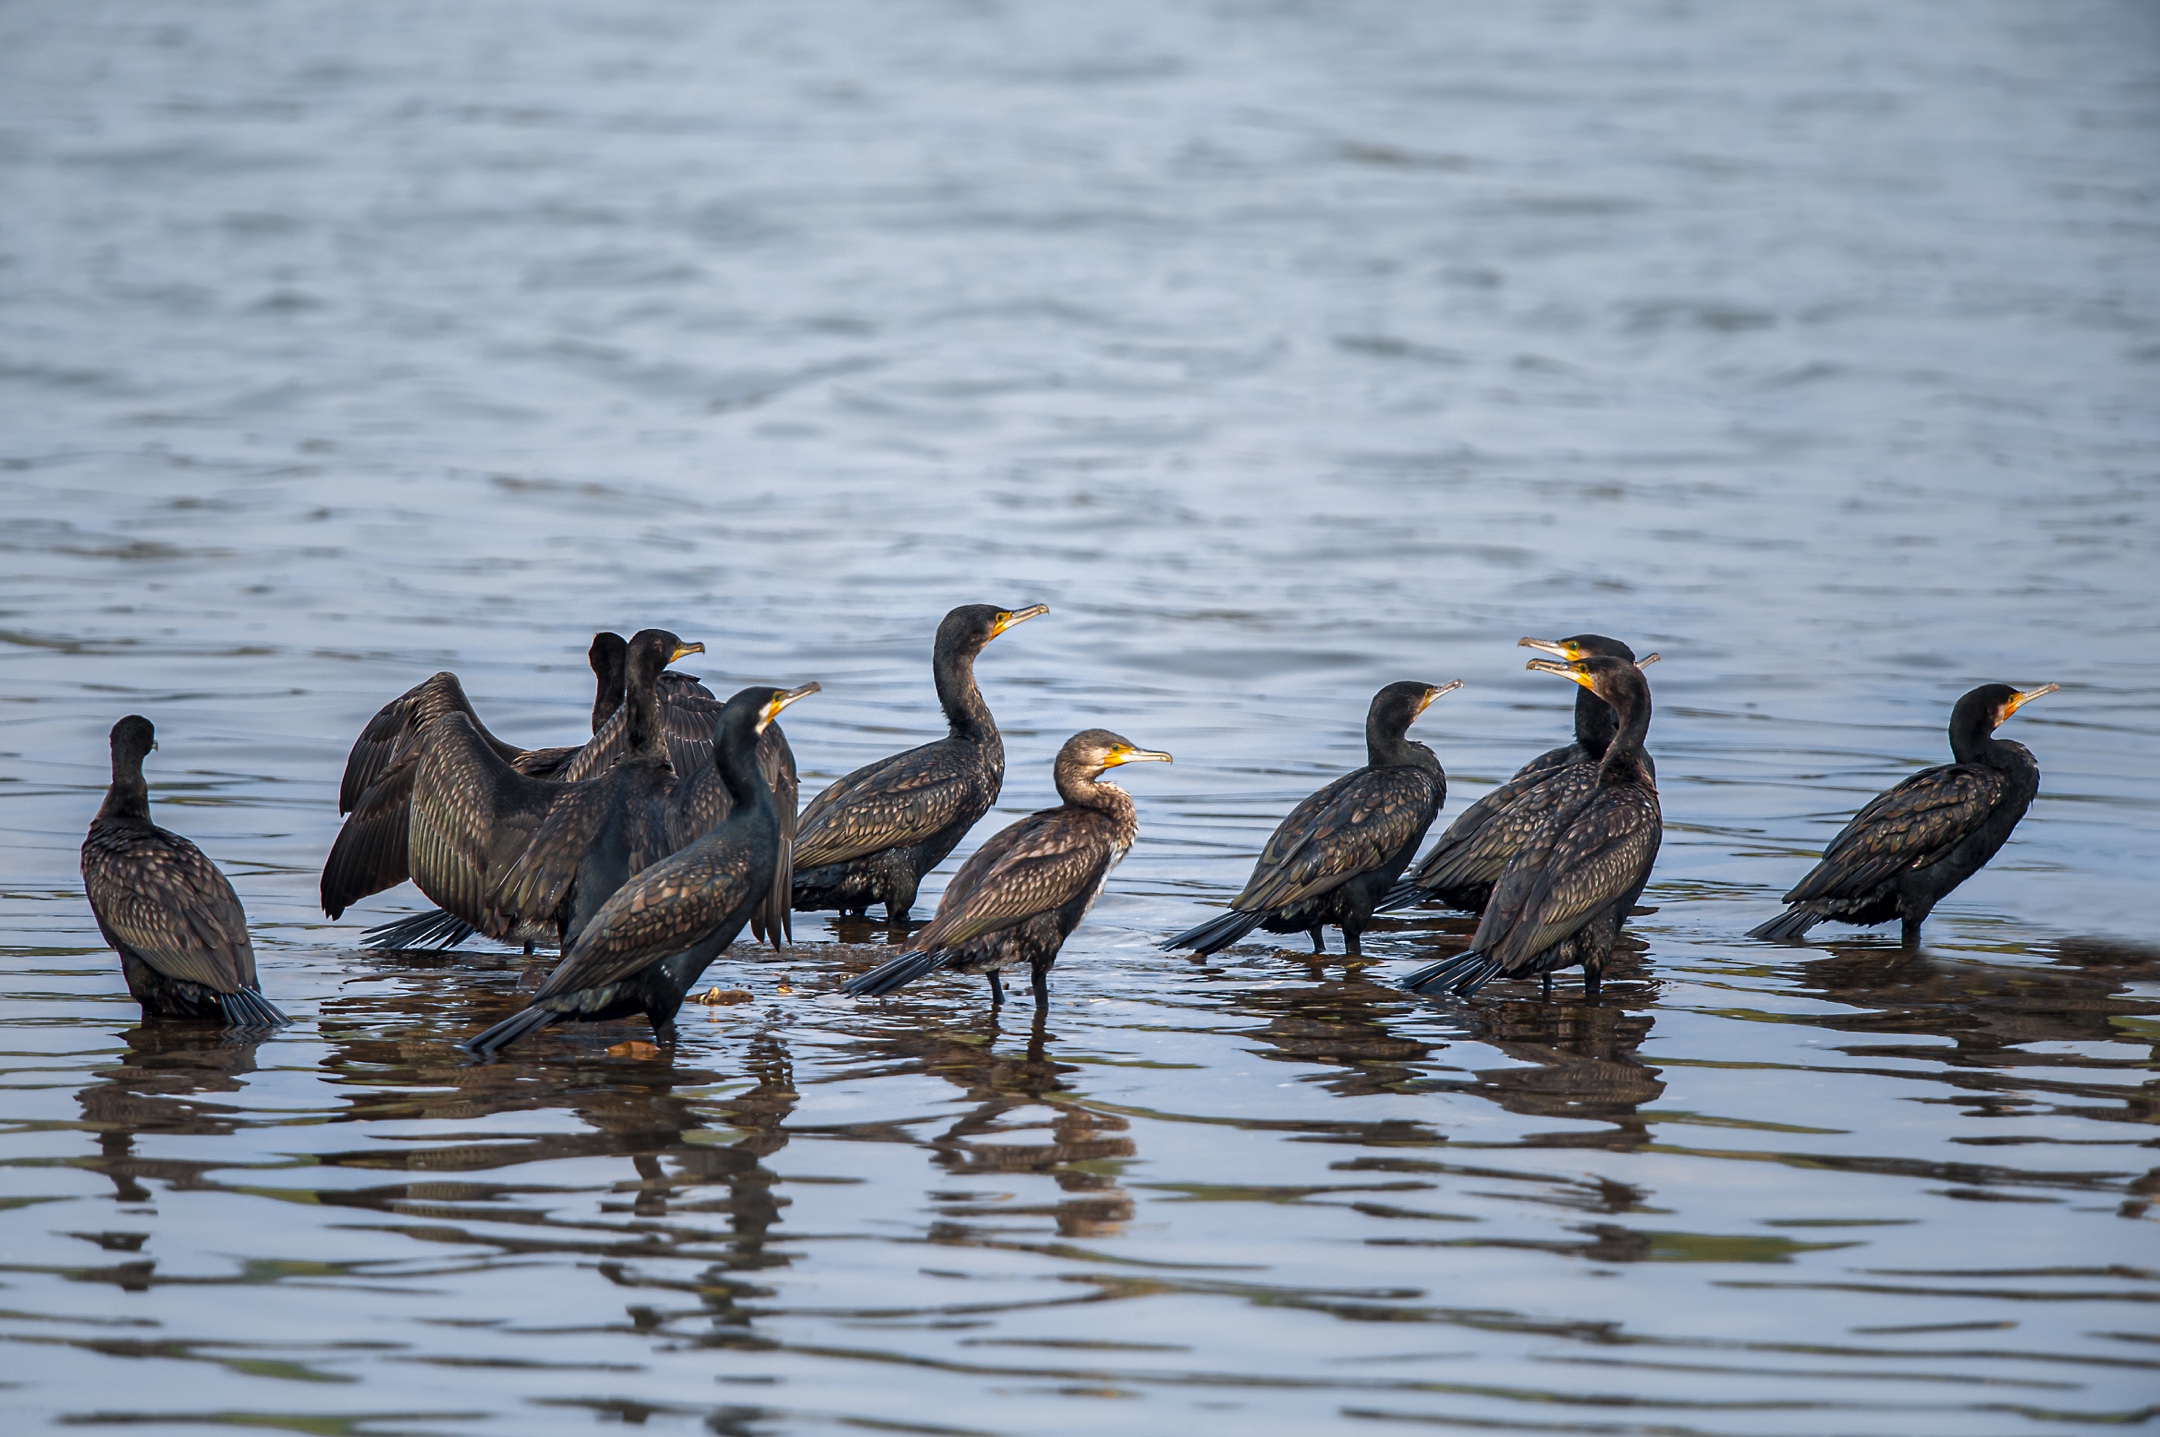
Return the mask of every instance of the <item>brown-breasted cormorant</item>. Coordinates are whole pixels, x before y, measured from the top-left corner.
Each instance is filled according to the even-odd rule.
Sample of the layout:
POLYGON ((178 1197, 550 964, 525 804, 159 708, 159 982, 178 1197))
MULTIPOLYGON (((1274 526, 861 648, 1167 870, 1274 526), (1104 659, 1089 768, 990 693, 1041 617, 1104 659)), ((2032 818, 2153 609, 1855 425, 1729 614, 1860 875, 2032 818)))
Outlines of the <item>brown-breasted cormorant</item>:
POLYGON ((757 737, 782 708, 819 688, 813 683, 787 692, 765 686, 742 689, 724 705, 714 732, 715 764, 731 791, 732 807, 726 818, 686 848, 638 872, 608 899, 528 1006, 461 1046, 483 1057, 540 1028, 559 1021, 601 1021, 645 1013, 659 1038, 669 1037, 683 997, 711 961, 735 939, 753 910, 769 893, 779 845, 778 818, 757 754, 757 737))
MULTIPOLYGON (((1520 768, 1507 782, 1476 800, 1454 820, 1423 859, 1382 899, 1379 908, 1386 912, 1428 900, 1468 912, 1482 912, 1507 861, 1553 809, 1589 790, 1596 783, 1597 767, 1617 729, 1617 720, 1611 708, 1587 689, 1577 690, 1573 742, 1538 755, 1520 768)), ((1550 653, 1563 660, 1602 655, 1637 662, 1640 668, 1659 661, 1655 652, 1638 661, 1628 644, 1601 635, 1585 634, 1557 640, 1521 639, 1518 645, 1550 653)))
POLYGON ((842 985, 845 992, 880 997, 927 973, 942 970, 987 975, 994 1006, 1002 1003, 1001 969, 1029 965, 1037 1008, 1048 1007, 1047 975, 1061 947, 1101 893, 1106 877, 1130 848, 1138 829, 1132 799, 1122 788, 1099 779, 1106 769, 1137 761, 1171 761, 1167 752, 1141 750, 1116 733, 1094 728, 1075 735, 1063 745, 1055 761, 1054 780, 1063 804, 1028 816, 991 837, 964 863, 944 892, 933 920, 910 938, 907 951, 842 985))
POLYGON ((1277 933, 1310 932, 1316 953, 1325 953, 1323 924, 1341 927, 1347 955, 1360 954, 1360 936, 1379 898, 1396 882, 1445 801, 1447 777, 1431 749, 1406 737, 1408 728, 1434 698, 1461 686, 1457 679, 1442 686, 1406 681, 1386 685, 1372 699, 1365 724, 1368 764, 1330 783, 1300 803, 1272 833, 1243 891, 1233 900, 1229 912, 1160 943, 1160 947, 1211 954, 1236 942, 1256 927, 1277 933))
POLYGON ((883 903, 891 924, 905 923, 922 877, 944 859, 996 800, 1003 782, 1004 752, 998 729, 976 683, 972 667, 979 651, 1000 632, 1048 610, 1040 604, 1014 612, 973 604, 951 610, 939 626, 932 660, 936 691, 950 727, 947 737, 867 765, 830 784, 802 813, 793 850, 793 907, 802 911, 833 910, 861 916, 871 903, 883 903))
POLYGON ((1916 946, 1924 920, 1941 899, 1985 865, 2006 841, 2038 792, 2040 770, 2030 751, 2017 742, 1995 738, 1992 732, 2025 704, 2059 688, 2053 682, 2024 692, 2002 684, 1986 684, 1963 695, 1954 707, 1948 730, 1954 763, 1922 769, 1870 801, 1829 844, 1817 866, 1783 897, 1788 911, 1750 931, 1749 936, 1773 941, 1796 942, 1822 920, 1867 925, 1899 919, 1903 944, 1916 946))
POLYGON ((154 726, 144 717, 129 714, 110 730, 111 784, 81 848, 81 867, 87 897, 102 936, 120 954, 126 985, 148 1016, 205 1019, 233 1027, 279 1026, 289 1020, 261 995, 244 910, 230 882, 194 843, 151 822, 142 761, 156 747, 154 726))
POLYGON ((1527 667, 1568 676, 1613 707, 1618 728, 1597 768, 1596 782, 1587 791, 1552 810, 1505 866, 1467 952, 1417 970, 1405 982, 1411 992, 1471 995, 1495 976, 1542 976, 1547 994, 1554 970, 1581 965, 1587 994, 1594 996, 1619 931, 1649 876, 1663 834, 1655 777, 1642 747, 1652 714, 1649 688, 1637 664, 1614 656, 1591 656, 1564 663, 1537 658, 1527 667))

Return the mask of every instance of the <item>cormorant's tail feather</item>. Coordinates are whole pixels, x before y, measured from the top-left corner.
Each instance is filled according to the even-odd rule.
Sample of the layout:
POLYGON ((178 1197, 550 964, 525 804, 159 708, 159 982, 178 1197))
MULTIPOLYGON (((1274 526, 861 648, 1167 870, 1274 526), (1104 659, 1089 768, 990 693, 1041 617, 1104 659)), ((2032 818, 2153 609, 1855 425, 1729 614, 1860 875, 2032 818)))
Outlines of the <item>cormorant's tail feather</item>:
POLYGON ((1775 942, 1796 942, 1804 938, 1812 927, 1824 920, 1822 915, 1796 905, 1774 918, 1750 930, 1746 936, 1756 939, 1775 942))
POLYGON ((842 984, 842 991, 859 996, 883 996, 929 973, 943 968, 949 960, 949 955, 941 952, 904 952, 864 973, 854 976, 842 984))
POLYGON ((1192 950, 1203 955, 1212 954, 1240 940, 1261 923, 1267 915, 1265 911, 1253 912, 1230 910, 1224 914, 1157 944, 1164 950, 1192 950))
POLYGON ((287 1025, 291 1020, 253 988, 243 988, 234 993, 218 995, 218 1003, 224 1024, 229 1027, 248 1028, 275 1028, 287 1025))
POLYGON ((1404 981, 1404 987, 1411 992, 1428 995, 1440 992, 1450 992, 1467 998, 1501 972, 1501 962, 1475 949, 1470 949, 1453 957, 1433 963, 1412 973, 1404 981))
POLYGON ((1388 890, 1374 909, 1375 913, 1395 911, 1413 906, 1431 896, 1423 886, 1410 880, 1401 880, 1388 890))
POLYGON ((473 927, 443 910, 436 908, 363 931, 363 942, 369 949, 396 950, 428 947, 448 949, 462 942, 476 931, 473 927))
POLYGON ((528 1006, 510 1017, 494 1025, 479 1035, 459 1045, 462 1050, 477 1057, 491 1057, 502 1048, 553 1022, 559 1015, 552 1009, 536 1006, 528 1006))

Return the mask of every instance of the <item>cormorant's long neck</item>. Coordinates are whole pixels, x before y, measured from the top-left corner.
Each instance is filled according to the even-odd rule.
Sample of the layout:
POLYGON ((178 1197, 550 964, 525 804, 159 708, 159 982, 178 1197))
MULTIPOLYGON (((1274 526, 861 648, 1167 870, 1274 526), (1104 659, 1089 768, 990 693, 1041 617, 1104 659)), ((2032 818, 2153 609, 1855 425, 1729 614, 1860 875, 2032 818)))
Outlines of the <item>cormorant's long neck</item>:
POLYGON ((1366 727, 1368 762, 1371 767, 1410 766, 1437 767, 1437 760, 1428 747, 1409 740, 1405 729, 1377 716, 1369 715, 1366 727))
POLYGON ((597 734, 607 721, 623 704, 626 691, 626 675, 624 666, 619 659, 603 659, 603 666, 596 674, 596 691, 592 714, 592 733, 597 734))
POLYGON ((758 758, 758 734, 753 724, 743 724, 737 729, 723 733, 715 754, 716 766, 733 802, 731 817, 736 821, 750 820, 778 835, 778 823, 772 793, 764 779, 758 758))
POLYGON ((1054 772, 1054 783, 1061 798, 1068 806, 1093 809, 1114 814, 1132 811, 1133 803, 1129 794, 1118 785, 1102 780, 1100 770, 1060 765, 1054 772))
POLYGON ((1652 706, 1646 686, 1638 686, 1630 690, 1622 690, 1618 695, 1617 732, 1608 746, 1600 763, 1600 782, 1638 782, 1655 786, 1644 746, 1651 718, 1652 706))
POLYGON ((661 749, 660 713, 657 686, 657 674, 640 664, 632 663, 625 688, 627 737, 630 755, 639 758, 649 757, 661 749))
POLYGON ((1980 712, 1969 714, 1956 712, 1948 732, 1955 762, 1999 769, 2008 769, 2017 766, 2015 753, 2012 746, 1994 736, 1994 730, 1988 721, 1990 716, 1980 712))
POLYGON ((1578 688, 1575 701, 1574 728, 1576 743, 1592 761, 1602 760, 1619 728, 1618 718, 1611 706, 1587 689, 1578 688))
POLYGON ((967 649, 942 649, 934 656, 933 671, 938 697, 954 737, 979 738, 997 733, 995 722, 977 686, 973 670, 975 651, 967 649))
POLYGON ((132 756, 116 752, 113 756, 112 780, 98 816, 107 819, 149 821, 147 786, 142 770, 143 758, 139 755, 132 756))

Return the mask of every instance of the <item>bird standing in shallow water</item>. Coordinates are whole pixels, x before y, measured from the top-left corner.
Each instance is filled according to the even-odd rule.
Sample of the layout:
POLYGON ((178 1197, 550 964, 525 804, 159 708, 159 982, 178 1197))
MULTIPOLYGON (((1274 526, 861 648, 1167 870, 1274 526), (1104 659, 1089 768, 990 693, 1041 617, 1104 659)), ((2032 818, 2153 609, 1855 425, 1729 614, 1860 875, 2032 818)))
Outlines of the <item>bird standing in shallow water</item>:
POLYGON ((1948 728, 1954 763, 1921 770, 1869 802, 1830 843, 1817 866, 1783 897, 1788 911, 1749 932, 1751 937, 1782 942, 1800 941, 1815 924, 1827 920, 1866 925, 1899 919, 1903 944, 1917 945, 1924 920, 1941 899, 1986 864, 2007 840, 2038 792, 2040 769, 2030 751, 2017 742, 1993 738, 1993 731, 2025 704, 2059 688, 2051 683, 2023 692, 2002 684, 1986 684, 1963 695, 1955 706, 1948 728))
POLYGON ((758 763, 757 742, 761 733, 784 707, 819 689, 815 682, 787 692, 764 686, 745 688, 729 698, 714 728, 715 762, 734 799, 729 815, 690 846, 642 870, 612 894, 526 1008, 461 1046, 484 1057, 540 1028, 561 1021, 593 1022, 645 1014, 658 1037, 669 1038, 684 995, 713 959, 738 936, 754 908, 768 897, 778 855, 779 825, 770 788, 758 763))
POLYGON ((1140 761, 1171 761, 1168 753, 1140 749, 1116 733, 1094 728, 1075 735, 1064 744, 1055 760, 1054 777, 1062 805, 1035 813, 998 832, 968 859, 945 890, 934 919, 910 939, 908 951, 842 984, 844 992, 880 997, 927 973, 944 970, 987 975, 994 1006, 1003 1003, 1000 970, 1027 965, 1038 1010, 1048 1006, 1047 975, 1060 949, 1099 896, 1108 875, 1129 850, 1138 826, 1131 795, 1099 777, 1109 768, 1140 761))
POLYGON ((1661 811, 1654 778, 1643 745, 1652 713, 1649 687, 1636 663, 1597 655, 1568 662, 1532 659, 1527 668, 1568 676, 1613 707, 1619 726, 1598 767, 1596 783, 1586 792, 1551 811, 1504 868, 1468 951, 1413 972, 1404 985, 1419 993, 1451 992, 1467 998, 1495 976, 1542 976, 1547 994, 1554 970, 1581 965, 1587 994, 1594 996, 1621 927, 1650 874, 1662 837, 1661 811))
POLYGON ((1378 900, 1394 884, 1446 800, 1446 777, 1432 750, 1406 737, 1409 726, 1435 698, 1460 686, 1457 679, 1439 687, 1419 682, 1393 682, 1373 696, 1366 721, 1367 765, 1327 785, 1300 803, 1273 832, 1244 890, 1233 901, 1229 912, 1160 943, 1164 949, 1190 949, 1205 956, 1231 945, 1257 926, 1276 933, 1310 932, 1316 954, 1325 952, 1323 925, 1332 923, 1342 928, 1347 955, 1360 955, 1360 936, 1378 900))
POLYGON ((81 866, 87 897, 103 937, 119 952, 127 986, 148 1016, 206 1019, 232 1027, 275 1027, 289 1020, 261 995, 244 910, 228 880, 190 840, 151 823, 142 761, 156 747, 154 726, 144 717, 129 714, 111 729, 111 785, 82 845, 81 866))
POLYGON ((922 878, 946 857, 998 798, 1004 773, 1003 741, 972 674, 975 658, 991 640, 1008 629, 1047 610, 1046 604, 1008 612, 984 604, 953 608, 940 624, 934 648, 933 671, 938 697, 950 727, 947 737, 861 767, 830 785, 803 811, 793 849, 793 908, 804 911, 835 910, 860 917, 872 903, 883 903, 891 925, 905 924, 922 878))
MULTIPOLYGON (((1482 913, 1507 861, 1551 811, 1595 786, 1598 766, 1617 730, 1617 718, 1610 706, 1586 689, 1578 689, 1574 714, 1575 741, 1543 753, 1522 766, 1509 781, 1475 801, 1454 820, 1424 858, 1380 902, 1382 912, 1429 900, 1472 913, 1482 913)), ((1654 652, 1638 661, 1628 644, 1601 635, 1585 634, 1557 640, 1521 639, 1518 645, 1544 651, 1566 661, 1593 656, 1614 656, 1646 667, 1659 659, 1654 652)))

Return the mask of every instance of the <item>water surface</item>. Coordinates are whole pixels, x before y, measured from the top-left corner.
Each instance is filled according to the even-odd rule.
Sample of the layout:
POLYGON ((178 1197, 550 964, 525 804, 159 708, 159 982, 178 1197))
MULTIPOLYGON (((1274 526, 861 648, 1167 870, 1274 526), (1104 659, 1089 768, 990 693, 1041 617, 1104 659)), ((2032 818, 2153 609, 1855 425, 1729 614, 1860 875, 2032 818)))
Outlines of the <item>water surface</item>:
POLYGON ((23 1428, 478 1434, 634 1425, 681 1432, 2047 1434, 2148 1422, 2156 1411, 2154 1044, 2160 1037, 2155 565, 2160 565, 2160 17, 2141 3, 1683 6, 609 4, 261 4, 0 10, 0 670, 1 1382, 23 1428), (787 953, 733 952, 712 973, 752 1003, 690 1012, 672 1056, 610 1052, 638 1029, 556 1034, 483 1068, 450 1048, 514 1002, 517 954, 369 955, 358 929, 417 904, 407 888, 328 925, 313 906, 345 747, 373 708, 435 668, 455 668, 498 733, 550 744, 580 731, 589 633, 658 623, 706 643, 709 680, 823 683, 787 720, 808 788, 938 730, 926 649, 945 607, 1050 603, 981 662, 1012 762, 998 823, 1050 801, 1049 757, 1078 727, 1106 724, 1179 760, 1132 774, 1143 837, 1059 966, 1046 1019, 955 980, 859 1005, 830 990, 878 956, 879 931, 805 919, 787 953), (1586 629, 1662 650, 1653 737, 1669 834, 1630 949, 1599 1002, 1499 985, 1474 1008, 1410 1000, 1392 980, 1468 938, 1467 921, 1430 915, 1384 928, 1355 970, 1254 942, 1202 966, 1150 946, 1233 893, 1276 818, 1359 757, 1364 704, 1388 680, 1465 678, 1418 726, 1450 770, 1449 815, 1565 733, 1568 693, 1512 644, 1586 629), (1741 939, 1864 797, 1943 755, 1955 695, 1993 679, 2064 687, 2012 723, 2043 764, 2043 793, 2008 849, 1938 911, 1917 954, 1866 933, 1787 951, 1741 939), (155 811, 220 861, 248 903, 267 991, 299 1021, 261 1044, 142 1025, 81 899, 74 851, 105 782, 105 729, 129 710, 156 719, 155 811))

